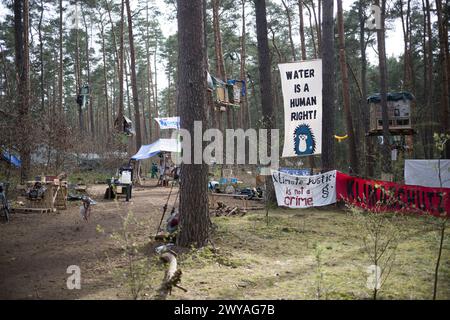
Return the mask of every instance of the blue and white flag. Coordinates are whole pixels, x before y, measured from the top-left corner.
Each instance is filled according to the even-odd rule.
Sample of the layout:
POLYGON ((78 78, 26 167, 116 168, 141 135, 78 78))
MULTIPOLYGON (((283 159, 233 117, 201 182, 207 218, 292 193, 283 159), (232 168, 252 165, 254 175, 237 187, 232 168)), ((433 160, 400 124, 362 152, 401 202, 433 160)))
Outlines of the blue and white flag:
POLYGON ((301 176, 309 176, 310 174, 310 169, 306 169, 288 168, 279 168, 279 171, 285 173, 290 174, 288 175, 301 176))
POLYGON ((180 118, 178 117, 168 117, 164 118, 155 118, 155 119, 158 123, 160 127, 160 129, 179 129, 180 127, 180 118))

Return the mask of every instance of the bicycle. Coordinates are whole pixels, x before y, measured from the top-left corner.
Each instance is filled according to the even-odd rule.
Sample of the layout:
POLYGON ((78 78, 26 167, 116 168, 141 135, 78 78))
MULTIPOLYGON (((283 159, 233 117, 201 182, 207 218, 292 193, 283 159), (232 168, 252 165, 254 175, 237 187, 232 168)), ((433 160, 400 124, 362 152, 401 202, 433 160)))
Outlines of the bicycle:
POLYGON ((0 215, 1 219, 7 221, 5 222, 9 222, 10 220, 10 215, 11 211, 9 203, 6 196, 6 188, 3 183, 0 183, 0 215))

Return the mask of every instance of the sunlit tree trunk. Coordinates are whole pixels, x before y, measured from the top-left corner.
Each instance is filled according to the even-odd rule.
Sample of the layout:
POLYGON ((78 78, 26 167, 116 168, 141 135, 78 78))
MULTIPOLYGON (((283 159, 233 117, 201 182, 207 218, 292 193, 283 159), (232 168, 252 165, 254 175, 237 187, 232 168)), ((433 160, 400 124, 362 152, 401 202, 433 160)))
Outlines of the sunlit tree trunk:
MULTIPOLYGON (((206 125, 206 92, 207 88, 206 79, 206 68, 204 56, 203 9, 202 0, 178 0, 178 44, 179 48, 177 89, 178 87, 177 104, 181 119, 181 127, 189 131, 191 136, 194 137, 194 121, 201 121, 204 129, 206 125)), ((200 247, 204 246, 208 243, 210 220, 208 207, 207 184, 208 179, 207 175, 208 171, 206 163, 200 164, 182 164, 181 170, 180 201, 180 229, 177 238, 178 244, 185 247, 193 246, 200 247)), ((192 137, 190 146, 192 151, 194 150, 194 140, 192 137)))

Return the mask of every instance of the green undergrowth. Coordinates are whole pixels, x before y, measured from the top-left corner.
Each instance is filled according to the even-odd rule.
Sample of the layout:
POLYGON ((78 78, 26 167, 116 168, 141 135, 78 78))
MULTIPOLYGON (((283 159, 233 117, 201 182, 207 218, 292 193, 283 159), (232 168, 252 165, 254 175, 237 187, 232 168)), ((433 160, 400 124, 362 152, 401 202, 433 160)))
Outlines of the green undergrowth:
MULTIPOLYGON (((212 245, 199 249, 192 249, 179 256, 179 265, 183 272, 182 284, 190 290, 186 293, 179 291, 169 298, 204 299, 371 299, 370 291, 366 286, 370 261, 365 254, 361 240, 361 230, 357 228, 351 216, 344 211, 311 209, 297 210, 276 209, 270 211, 268 221, 264 212, 254 212, 242 217, 215 217, 212 222, 218 226, 212 237, 212 245)), ((393 271, 379 293, 379 299, 430 299, 432 295, 433 275, 438 242, 436 231, 428 227, 426 219, 419 217, 410 217, 406 220, 402 220, 402 227, 408 235, 398 245, 393 271)), ((440 279, 438 299, 450 299, 450 284, 449 239, 446 239, 439 279, 440 279)))

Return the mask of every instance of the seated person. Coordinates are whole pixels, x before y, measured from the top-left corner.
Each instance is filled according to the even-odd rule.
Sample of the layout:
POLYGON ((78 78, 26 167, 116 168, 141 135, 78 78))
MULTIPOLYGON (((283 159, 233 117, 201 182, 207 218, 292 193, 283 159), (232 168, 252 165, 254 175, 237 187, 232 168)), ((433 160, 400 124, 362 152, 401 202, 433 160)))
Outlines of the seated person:
POLYGON ((171 173, 173 177, 173 178, 177 182, 180 177, 180 172, 181 168, 177 166, 176 166, 172 169, 171 173))
POLYGON ((179 220, 179 213, 178 211, 174 211, 169 217, 167 220, 167 224, 166 229, 169 234, 173 234, 174 233, 178 230, 179 220))

